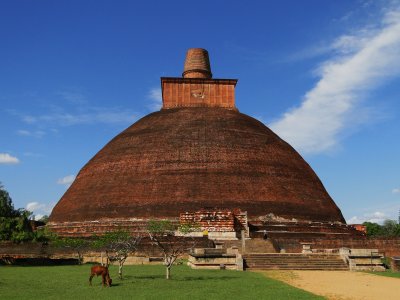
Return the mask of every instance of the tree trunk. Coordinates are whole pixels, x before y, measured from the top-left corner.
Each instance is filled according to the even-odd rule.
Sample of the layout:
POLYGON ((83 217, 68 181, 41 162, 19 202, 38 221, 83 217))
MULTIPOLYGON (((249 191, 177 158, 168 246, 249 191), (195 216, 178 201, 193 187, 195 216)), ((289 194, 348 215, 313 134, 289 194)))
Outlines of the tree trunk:
POLYGON ((81 251, 77 251, 78 257, 78 265, 81 265, 82 263, 82 256, 80 252, 81 251))
POLYGON ((108 268, 110 264, 110 261, 108 251, 106 251, 106 267, 108 268))
POLYGON ((169 266, 167 266, 166 269, 166 279, 170 279, 170 271, 171 267, 169 266))
POLYGON ((122 273, 123 261, 120 260, 119 263, 119 268, 118 275, 119 273, 119 277, 122 281, 122 273))

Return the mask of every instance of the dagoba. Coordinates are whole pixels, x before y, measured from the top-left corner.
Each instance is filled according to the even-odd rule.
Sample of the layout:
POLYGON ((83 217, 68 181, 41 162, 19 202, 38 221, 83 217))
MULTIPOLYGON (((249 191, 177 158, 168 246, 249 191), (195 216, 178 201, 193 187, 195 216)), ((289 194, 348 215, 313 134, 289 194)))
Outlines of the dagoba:
POLYGON ((49 227, 62 234, 88 235, 108 230, 113 226, 139 226, 150 219, 165 219, 178 220, 182 213, 194 212, 207 208, 237 209, 247 213, 248 223, 257 222, 268 216, 283 220, 295 220, 301 222, 313 222, 345 224, 343 216, 317 176, 308 164, 292 147, 259 121, 247 115, 240 113, 235 104, 235 93, 236 79, 213 79, 208 54, 204 49, 194 48, 188 50, 182 77, 161 77, 161 83, 163 104, 161 109, 142 118, 116 136, 81 169, 74 182, 54 208, 50 217, 49 227))

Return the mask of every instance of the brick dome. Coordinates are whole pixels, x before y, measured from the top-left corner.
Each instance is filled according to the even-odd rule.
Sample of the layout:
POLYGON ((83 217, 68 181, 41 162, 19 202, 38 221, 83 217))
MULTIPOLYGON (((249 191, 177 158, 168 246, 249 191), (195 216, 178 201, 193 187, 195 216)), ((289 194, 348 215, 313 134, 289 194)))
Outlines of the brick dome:
POLYGON ((180 213, 187 211, 195 211, 205 207, 239 208, 248 212, 249 220, 272 213, 276 216, 291 219, 318 221, 334 221, 345 222, 339 209, 326 191, 316 174, 297 152, 262 123, 236 110, 219 107, 177 107, 153 113, 144 117, 115 137, 82 168, 74 182, 54 208, 50 218, 50 223, 120 218, 178 218, 180 213))

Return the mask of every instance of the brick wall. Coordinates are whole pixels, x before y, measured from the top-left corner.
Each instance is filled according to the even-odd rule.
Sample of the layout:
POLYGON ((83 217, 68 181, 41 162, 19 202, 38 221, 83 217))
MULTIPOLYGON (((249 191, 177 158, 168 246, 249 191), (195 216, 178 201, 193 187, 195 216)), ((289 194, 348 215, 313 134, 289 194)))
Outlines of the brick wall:
POLYGON ((243 212, 239 209, 230 210, 228 209, 219 209, 216 208, 212 209, 204 209, 194 212, 186 212, 180 214, 180 224, 195 224, 199 225, 202 231, 206 230, 209 232, 240 232, 243 228, 248 233, 247 218, 247 212, 243 212))
POLYGON ((163 107, 164 109, 180 107, 221 107, 235 109, 235 87, 237 80, 225 79, 202 79, 180 78, 161 78, 162 89, 163 107))
POLYGON ((291 238, 287 239, 282 238, 275 240, 280 248, 286 249, 286 252, 292 253, 301 252, 302 248, 301 242, 310 242, 312 245, 312 249, 338 249, 342 247, 352 248, 357 249, 377 249, 381 252, 384 252, 386 257, 396 256, 400 256, 400 238, 356 238, 318 239, 291 238))

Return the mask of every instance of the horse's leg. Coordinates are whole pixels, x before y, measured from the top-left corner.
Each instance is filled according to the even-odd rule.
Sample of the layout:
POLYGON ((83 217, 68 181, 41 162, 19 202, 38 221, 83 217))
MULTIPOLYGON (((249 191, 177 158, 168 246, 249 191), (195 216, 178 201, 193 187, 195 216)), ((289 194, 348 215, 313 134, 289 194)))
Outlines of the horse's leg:
POLYGON ((92 278, 93 278, 95 274, 92 273, 89 279, 89 284, 92 285, 92 278))
POLYGON ((101 275, 102 275, 102 286, 104 287, 105 286, 106 276, 103 272, 101 275))
POLYGON ((110 277, 108 272, 106 275, 106 280, 108 288, 109 287, 111 286, 110 281, 110 277))

